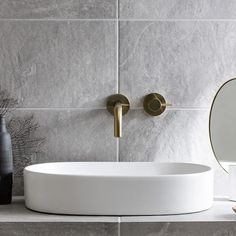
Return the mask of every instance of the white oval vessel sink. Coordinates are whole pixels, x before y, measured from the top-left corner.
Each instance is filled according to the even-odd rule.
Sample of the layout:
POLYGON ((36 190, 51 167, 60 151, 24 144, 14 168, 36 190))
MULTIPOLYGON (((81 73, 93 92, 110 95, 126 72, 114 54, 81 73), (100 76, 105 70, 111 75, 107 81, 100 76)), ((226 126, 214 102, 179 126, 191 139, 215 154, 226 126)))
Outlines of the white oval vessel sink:
POLYGON ((58 163, 49 163, 33 165, 26 167, 24 171, 25 197, 26 206, 32 210, 49 213, 84 215, 157 215, 190 213, 205 210, 211 207, 213 200, 213 172, 210 167, 202 165, 186 163, 166 163, 144 162, 60 162, 58 163))

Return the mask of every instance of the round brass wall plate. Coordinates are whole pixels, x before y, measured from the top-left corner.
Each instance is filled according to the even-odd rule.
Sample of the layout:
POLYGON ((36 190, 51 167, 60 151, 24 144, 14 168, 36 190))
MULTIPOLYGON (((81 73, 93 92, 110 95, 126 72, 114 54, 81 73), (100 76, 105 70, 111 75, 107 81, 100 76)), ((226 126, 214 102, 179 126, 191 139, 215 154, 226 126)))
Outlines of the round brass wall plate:
POLYGON ((113 116, 114 114, 114 108, 117 103, 121 103, 122 105, 122 115, 124 115, 129 111, 130 107, 130 103, 127 97, 121 94, 114 94, 110 96, 109 96, 107 100, 107 109, 113 116))
POLYGON ((161 114, 165 111, 166 107, 166 102, 163 96, 157 93, 152 93, 145 96, 143 104, 144 110, 149 114, 153 116, 157 116, 161 114))

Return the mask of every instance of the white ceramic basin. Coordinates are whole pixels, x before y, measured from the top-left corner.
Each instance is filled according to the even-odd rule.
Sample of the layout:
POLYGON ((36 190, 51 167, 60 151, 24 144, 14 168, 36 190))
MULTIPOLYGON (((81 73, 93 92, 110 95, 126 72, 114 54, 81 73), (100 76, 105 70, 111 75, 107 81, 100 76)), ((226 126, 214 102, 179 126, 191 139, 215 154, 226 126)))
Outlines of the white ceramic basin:
POLYGON ((49 213, 85 215, 147 215, 176 214, 196 212, 205 210, 211 207, 213 200, 213 172, 211 168, 203 165, 184 163, 125 162, 62 162, 60 163, 51 163, 39 164, 26 167, 24 171, 25 197, 27 207, 33 210, 49 213))

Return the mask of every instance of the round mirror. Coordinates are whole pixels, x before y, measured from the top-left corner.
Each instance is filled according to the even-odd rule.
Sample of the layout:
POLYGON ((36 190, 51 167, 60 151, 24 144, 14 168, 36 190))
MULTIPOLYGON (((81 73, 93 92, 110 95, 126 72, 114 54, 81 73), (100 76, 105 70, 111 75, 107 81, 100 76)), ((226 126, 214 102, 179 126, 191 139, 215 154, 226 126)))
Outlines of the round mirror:
POLYGON ((211 145, 216 158, 223 168, 228 172, 228 166, 236 163, 236 105, 233 103, 236 102, 236 79, 231 79, 222 85, 218 91, 214 99, 213 103, 211 107, 209 125, 211 145))

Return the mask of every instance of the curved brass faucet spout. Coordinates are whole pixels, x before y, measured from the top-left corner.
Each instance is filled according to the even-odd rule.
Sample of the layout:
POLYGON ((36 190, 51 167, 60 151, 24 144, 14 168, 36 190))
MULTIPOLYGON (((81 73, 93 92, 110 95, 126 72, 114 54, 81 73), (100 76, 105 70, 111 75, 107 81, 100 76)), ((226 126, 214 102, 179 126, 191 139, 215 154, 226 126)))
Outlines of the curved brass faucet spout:
POLYGON ((122 116, 126 114, 128 112, 130 104, 129 103, 128 99, 123 95, 119 94, 115 94, 110 96, 107 101, 107 109, 113 116, 114 114, 114 136, 118 138, 122 137, 122 116))
POLYGON ((114 108, 114 136, 120 138, 118 137, 122 137, 122 105, 121 103, 117 103, 114 108))

